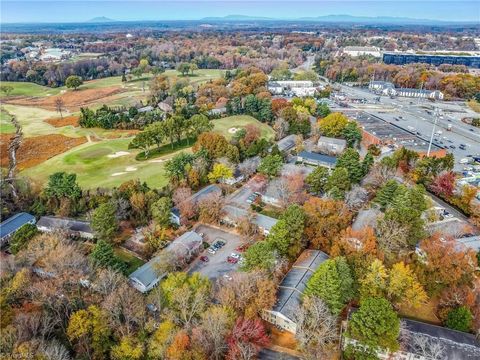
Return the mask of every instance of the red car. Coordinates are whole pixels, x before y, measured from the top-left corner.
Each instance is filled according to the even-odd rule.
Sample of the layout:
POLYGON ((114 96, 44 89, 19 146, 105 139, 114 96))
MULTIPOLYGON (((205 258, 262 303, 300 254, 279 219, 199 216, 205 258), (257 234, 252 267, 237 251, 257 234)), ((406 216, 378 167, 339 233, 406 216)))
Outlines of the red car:
POLYGON ((250 245, 249 244, 245 244, 243 245, 242 245, 236 248, 235 251, 239 252, 243 252, 247 250, 250 245))
POLYGON ((201 255, 200 260, 204 262, 208 262, 209 260, 210 259, 206 256, 202 256, 201 255))
POLYGON ((227 258, 227 262, 234 264, 236 264, 238 261, 239 260, 233 257, 229 256, 227 258))

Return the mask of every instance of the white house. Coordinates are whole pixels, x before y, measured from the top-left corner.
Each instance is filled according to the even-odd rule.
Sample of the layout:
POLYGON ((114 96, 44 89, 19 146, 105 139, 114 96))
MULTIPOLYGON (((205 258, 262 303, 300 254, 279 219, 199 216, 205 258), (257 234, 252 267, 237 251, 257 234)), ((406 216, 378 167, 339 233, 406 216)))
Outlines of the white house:
POLYGON ((324 136, 321 136, 318 141, 317 145, 320 152, 328 154, 337 155, 341 154, 346 148, 347 144, 346 140, 342 139, 333 138, 324 136))

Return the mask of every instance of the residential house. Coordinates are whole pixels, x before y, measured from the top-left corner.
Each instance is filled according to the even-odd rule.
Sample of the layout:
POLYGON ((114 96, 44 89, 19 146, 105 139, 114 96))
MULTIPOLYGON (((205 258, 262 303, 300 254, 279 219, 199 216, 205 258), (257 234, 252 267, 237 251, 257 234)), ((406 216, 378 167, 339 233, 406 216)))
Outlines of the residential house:
POLYGON ((228 185, 234 185, 244 180, 245 177, 244 176, 240 171, 238 167, 236 167, 233 172, 233 173, 232 177, 226 179, 222 179, 220 182, 224 183, 228 185))
POLYGON ((267 204, 274 206, 282 206, 283 199, 286 197, 286 192, 288 191, 284 185, 283 179, 275 178, 270 181, 262 195, 262 201, 267 204))
POLYGON ((92 239, 96 236, 90 225, 90 222, 66 218, 50 216, 42 216, 37 223, 37 227, 40 231, 45 232, 63 231, 64 232, 71 236, 84 238, 87 239, 92 239))
POLYGON ((297 135, 292 134, 285 137, 277 142, 277 145, 280 151, 285 152, 286 152, 294 148, 296 144, 297 135))
POLYGON ((23 226, 27 224, 35 224, 36 221, 34 216, 25 212, 21 212, 16 214, 4 221, 0 225, 0 247, 3 247, 15 233, 18 230, 23 226))
MULTIPOLYGON (((159 267, 161 266, 161 257, 156 256, 132 273, 129 277, 130 282, 134 288, 143 293, 150 291, 154 287, 155 287, 166 274, 159 271, 159 267)), ((171 253, 180 261, 189 261, 193 256, 197 254, 202 247, 203 241, 202 237, 195 232, 189 231, 172 241, 163 251, 167 251, 171 253)))
POLYGON ((323 166, 332 169, 335 167, 337 161, 336 157, 315 153, 311 152, 303 151, 297 155, 297 161, 302 163, 317 166, 323 166))
POLYGON ((248 219, 259 228, 259 229, 265 236, 269 234, 272 228, 278 221, 278 220, 262 214, 254 213, 250 214, 247 210, 243 209, 230 205, 226 205, 223 209, 223 223, 229 224, 233 226, 237 226, 239 221, 246 218, 248 219))
POLYGON ((308 281, 321 264, 329 258, 324 252, 317 250, 305 250, 298 258, 290 270, 285 276, 279 286, 277 297, 277 301, 275 305, 272 309, 263 309, 261 317, 272 324, 294 334, 296 333, 296 323, 295 316, 300 306, 302 296, 308 281))
POLYGON ((318 141, 317 145, 319 151, 325 154, 333 155, 337 156, 343 152, 346 148, 347 144, 346 140, 342 139, 334 138, 323 136, 321 136, 318 141))
MULTIPOLYGON (((405 318, 401 319, 404 336, 404 343, 400 350, 394 353, 390 353, 386 351, 377 351, 378 358, 382 360, 416 360, 443 359, 453 360, 476 359, 480 359, 480 342, 476 339, 475 335, 454 330, 414 320, 405 318), (434 346, 436 355, 434 358, 429 352, 434 346)), ((359 344, 356 340, 344 337, 343 348, 352 343, 359 344)), ((352 309, 349 314, 349 319, 356 309, 352 309)), ((347 322, 346 327, 349 327, 347 322)))

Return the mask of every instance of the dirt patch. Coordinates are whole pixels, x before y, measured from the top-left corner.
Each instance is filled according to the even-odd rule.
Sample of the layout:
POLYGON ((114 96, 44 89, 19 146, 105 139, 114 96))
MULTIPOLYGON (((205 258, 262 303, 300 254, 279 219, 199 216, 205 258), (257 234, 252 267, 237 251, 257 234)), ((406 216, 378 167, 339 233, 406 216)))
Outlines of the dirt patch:
POLYGON ((71 126, 78 127, 79 125, 79 116, 71 115, 73 116, 69 116, 61 118, 53 118, 44 120, 44 123, 45 122, 53 126, 59 128, 57 127, 71 126))
POLYGON ((6 100, 4 102, 8 104, 27 106, 33 106, 55 111, 56 109, 55 101, 60 98, 63 102, 66 108, 72 111, 77 111, 81 107, 87 106, 93 103, 98 102, 107 97, 127 91, 127 90, 117 86, 112 86, 99 89, 90 89, 70 90, 62 94, 48 97, 25 97, 6 100))
POLYGON ((132 137, 139 133, 141 131, 139 130, 133 130, 135 129, 129 130, 122 130, 118 129, 120 130, 115 130, 115 132, 114 133, 110 133, 104 136, 105 139, 112 139, 125 138, 132 137))
MULTIPOLYGON (((82 144, 88 140, 85 137, 73 138, 57 134, 49 134, 49 135, 26 138, 24 138, 20 147, 17 152, 17 158, 18 162, 17 166, 19 170, 21 170, 35 166, 57 155, 65 152, 72 148, 82 144)), ((8 145, 11 140, 11 134, 0 134, 0 166, 4 167, 8 167, 8 145)))

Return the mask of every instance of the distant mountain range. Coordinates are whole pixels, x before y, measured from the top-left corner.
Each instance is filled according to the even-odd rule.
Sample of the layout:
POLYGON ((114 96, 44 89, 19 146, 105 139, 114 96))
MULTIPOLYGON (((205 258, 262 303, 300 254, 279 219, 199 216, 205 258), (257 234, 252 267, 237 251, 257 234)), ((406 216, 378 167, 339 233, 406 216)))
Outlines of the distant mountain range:
POLYGON ((210 17, 202 18, 201 21, 214 22, 243 21, 295 21, 314 22, 337 23, 349 23, 372 24, 415 24, 419 25, 426 24, 433 25, 437 24, 464 23, 461 21, 451 21, 427 19, 418 19, 403 17, 371 17, 363 16, 341 15, 329 15, 313 17, 306 17, 286 19, 240 15, 229 15, 221 17, 210 17))
POLYGON ((99 16, 101 17, 95 17, 89 20, 88 21, 88 22, 93 23, 98 23, 111 22, 115 22, 116 20, 111 19, 104 16, 99 16))

